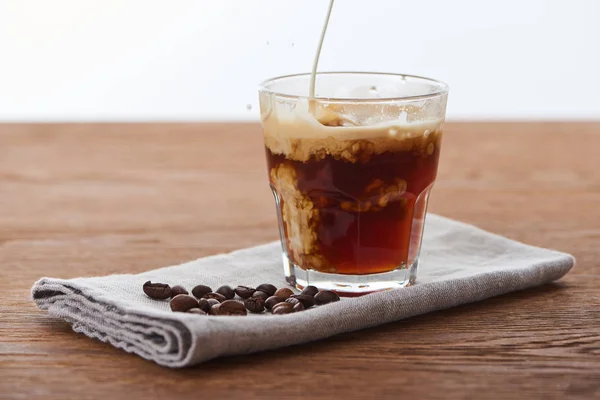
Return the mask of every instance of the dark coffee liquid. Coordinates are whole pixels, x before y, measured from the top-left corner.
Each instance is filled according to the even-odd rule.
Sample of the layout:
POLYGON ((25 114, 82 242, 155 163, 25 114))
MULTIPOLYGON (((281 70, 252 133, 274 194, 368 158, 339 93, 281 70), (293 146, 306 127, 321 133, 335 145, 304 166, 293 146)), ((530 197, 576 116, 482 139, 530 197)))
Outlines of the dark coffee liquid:
POLYGON ((379 154, 369 153, 369 146, 360 146, 367 141, 355 141, 352 162, 347 158, 321 154, 313 156, 305 162, 290 159, 282 154, 273 154, 267 147, 266 152, 271 185, 280 204, 282 231, 288 255, 293 263, 302 268, 341 274, 368 274, 385 272, 408 266, 416 259, 420 242, 428 192, 436 177, 440 146, 440 135, 436 134, 402 150, 386 151, 379 154))

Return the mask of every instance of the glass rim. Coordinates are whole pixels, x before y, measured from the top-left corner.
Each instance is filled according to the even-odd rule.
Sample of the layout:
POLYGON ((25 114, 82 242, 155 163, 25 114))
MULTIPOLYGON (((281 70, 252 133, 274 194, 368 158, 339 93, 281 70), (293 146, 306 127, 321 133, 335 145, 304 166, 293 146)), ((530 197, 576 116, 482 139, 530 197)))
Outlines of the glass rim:
MULTIPOLYGON (((438 90, 431 93, 416 95, 364 98, 350 97, 330 97, 316 96, 312 99, 330 102, 358 103, 371 102, 386 102, 397 101, 418 100, 439 97, 449 92, 449 85, 442 81, 421 76, 408 74, 387 72, 357 71, 325 71, 316 73, 317 76, 328 75, 357 75, 399 77, 403 79, 408 78, 418 80, 422 80, 438 86, 438 90)), ((309 95, 295 95, 279 92, 268 88, 268 85, 272 84, 279 80, 302 77, 310 77, 311 73, 296 73, 270 78, 259 83, 259 92, 266 92, 280 97, 292 99, 310 99, 309 95)))

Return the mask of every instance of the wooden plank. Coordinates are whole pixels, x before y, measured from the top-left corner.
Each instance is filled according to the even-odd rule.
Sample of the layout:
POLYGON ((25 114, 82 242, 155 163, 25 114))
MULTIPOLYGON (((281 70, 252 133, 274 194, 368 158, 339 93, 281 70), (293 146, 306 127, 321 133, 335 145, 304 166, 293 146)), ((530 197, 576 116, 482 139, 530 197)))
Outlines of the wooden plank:
POLYGON ((124 398, 182 396, 274 397, 396 398, 400 397, 489 398, 522 396, 526 398, 600 398, 600 161, 600 123, 451 123, 446 127, 439 178, 433 191, 430 210, 525 242, 569 252, 577 256, 577 267, 561 282, 314 343, 243 357, 220 359, 187 370, 169 370, 72 332, 67 324, 36 310, 28 298, 30 285, 41 276, 71 277, 136 272, 277 239, 273 201, 268 189, 260 128, 254 124, 0 124, 0 399, 124 398))

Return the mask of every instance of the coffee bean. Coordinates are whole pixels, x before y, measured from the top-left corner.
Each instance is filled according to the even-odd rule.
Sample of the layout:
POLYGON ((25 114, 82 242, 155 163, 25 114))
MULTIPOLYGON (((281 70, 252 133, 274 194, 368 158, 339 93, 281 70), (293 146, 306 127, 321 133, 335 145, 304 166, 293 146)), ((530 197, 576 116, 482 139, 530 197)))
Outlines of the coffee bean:
POLYGON ((203 298, 208 299, 213 299, 217 300, 221 303, 227 300, 223 295, 218 293, 212 292, 211 292, 203 295, 203 298))
POLYGON ((274 306, 279 303, 283 302, 284 300, 279 297, 275 296, 270 296, 265 302, 265 308, 270 311, 271 311, 274 306))
POLYGON ((181 294, 172 298, 169 304, 172 311, 177 312, 185 312, 193 308, 198 308, 199 305, 198 300, 191 296, 183 294, 181 294))
POLYGON ((218 299, 209 298, 207 299, 205 299, 209 305, 211 307, 220 304, 220 301, 216 300, 218 299))
POLYGON ((227 300, 219 304, 218 315, 237 316, 242 316, 247 314, 246 308, 245 308, 244 304, 239 301, 235 300, 227 300))
POLYGON ((291 289, 287 288, 281 288, 277 290, 274 295, 282 299, 283 300, 285 300, 294 294, 294 293, 291 289))
POLYGON ((197 298, 201 298, 206 294, 212 292, 212 290, 209 286, 203 285, 196 285, 192 290, 192 294, 197 298))
POLYGON ((208 314, 211 315, 219 315, 219 310, 221 303, 217 303, 217 304, 212 305, 210 309, 209 310, 208 314))
POLYGON ((301 295, 294 295, 290 297, 292 298, 296 298, 303 304, 304 308, 308 309, 315 305, 316 301, 314 297, 313 296, 305 295, 299 294, 301 295))
MULTIPOLYGON (((274 310, 278 307, 289 307, 285 305, 287 304, 291 304, 289 303, 285 303, 287 302, 283 301, 279 303, 278 303, 273 306, 273 308, 271 308, 271 311, 276 311, 274 310)), ((292 303, 292 307, 294 306, 292 303)))
MULTIPOLYGON (((272 311, 273 311, 277 308, 282 306, 284 307, 288 307, 288 308, 290 307, 285 304, 291 304, 289 303, 288 303, 284 301, 279 303, 278 303, 272 307, 272 311)), ((293 303, 292 306, 293 308, 293 303)))
POLYGON ((214 292, 221 294, 227 299, 233 299, 235 295, 234 291, 233 290, 230 286, 225 285, 220 287, 214 292))
POLYGON ((237 295, 243 299, 246 299, 252 296, 252 294, 257 290, 253 288, 246 286, 237 286, 234 290, 234 291, 237 295))
POLYGON ((314 296, 320 291, 314 286, 308 285, 310 286, 306 286, 302 291, 301 294, 305 295, 314 296))
POLYGON ((153 299, 158 299, 163 300, 172 297, 172 290, 168 284, 156 283, 152 283, 151 281, 147 281, 143 286, 143 290, 145 294, 149 297, 153 299))
POLYGON ((341 300, 338 294, 332 291, 325 290, 320 292, 316 295, 315 296, 315 300, 317 305, 322 305, 341 300))
POLYGON ((252 297, 244 300, 244 305, 248 311, 252 312, 253 313, 260 313, 264 311, 265 307, 265 300, 264 300, 260 297, 252 297))
POLYGON ((201 309, 199 308, 193 308, 187 311, 187 313, 202 315, 207 315, 207 313, 201 309))
POLYGON ((271 296, 273 296, 277 289, 274 285, 266 283, 267 284, 262 284, 257 287, 256 290, 262 291, 268 294, 269 298, 271 296))
POLYGON ((175 297, 176 295, 183 294, 188 295, 189 293, 183 286, 177 285, 171 288, 172 293, 172 297, 175 297))
MULTIPOLYGON (((284 302, 282 302, 273 307, 272 312, 272 313, 277 315, 280 314, 287 314, 293 312, 293 310, 294 306, 292 304, 284 302)), ((302 303, 297 303, 300 304, 302 303)))
MULTIPOLYGON (((211 304, 210 304, 208 299, 207 299, 202 298, 198 300, 199 305, 198 307, 206 313, 210 310, 211 304)), ((211 299, 210 300, 214 300, 218 305, 219 303, 217 300, 211 299)))
POLYGON ((305 311, 305 308, 302 303, 298 303, 293 306, 293 312, 305 311))
POLYGON ((290 304, 295 305, 302 302, 300 300, 294 297, 291 297, 287 299, 284 301, 290 304))
POLYGON ((267 293, 266 293, 262 291, 258 290, 254 292, 251 297, 254 298, 261 298, 266 301, 266 299, 270 297, 267 293))

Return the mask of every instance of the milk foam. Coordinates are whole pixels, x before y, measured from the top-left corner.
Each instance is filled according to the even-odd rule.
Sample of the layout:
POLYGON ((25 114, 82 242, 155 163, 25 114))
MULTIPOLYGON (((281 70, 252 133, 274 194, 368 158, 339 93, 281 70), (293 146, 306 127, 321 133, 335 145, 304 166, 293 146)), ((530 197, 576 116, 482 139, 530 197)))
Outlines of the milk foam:
MULTIPOLYGON (((306 102, 299 101, 295 108, 287 112, 273 112, 262 119, 265 135, 275 138, 290 139, 318 139, 331 138, 339 140, 350 140, 365 139, 388 138, 397 140, 410 139, 441 129, 443 121, 431 119, 429 120, 409 121, 405 112, 398 111, 395 118, 370 124, 367 117, 364 124, 352 115, 345 115, 338 113, 326 106, 317 107, 314 115, 309 110, 306 102), (331 122, 335 120, 342 125, 336 126, 331 126, 331 122)), ((381 120, 381 113, 377 115, 381 120)))
POLYGON ((413 122, 400 118, 383 121, 377 124, 359 125, 355 119, 332 112, 318 112, 323 108, 316 107, 318 120, 307 110, 299 110, 299 106, 279 116, 273 111, 262 119, 266 147, 274 154, 281 154, 290 159, 305 162, 312 158, 321 159, 328 155, 351 162, 356 162, 373 154, 379 154, 389 151, 414 151, 418 149, 424 153, 431 142, 433 147, 440 143, 442 132, 442 120, 421 120, 413 122))

